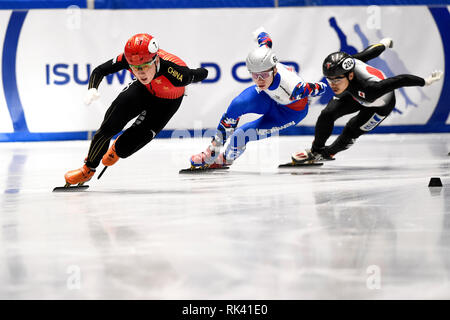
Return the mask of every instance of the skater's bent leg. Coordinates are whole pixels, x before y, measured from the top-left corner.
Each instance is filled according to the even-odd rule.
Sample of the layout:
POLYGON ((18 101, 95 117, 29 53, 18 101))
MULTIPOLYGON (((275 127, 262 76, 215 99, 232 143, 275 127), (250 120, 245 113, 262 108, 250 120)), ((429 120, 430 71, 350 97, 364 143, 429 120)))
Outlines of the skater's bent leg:
MULTIPOLYGON (((103 156, 108 149, 110 140, 116 134, 110 134, 106 133, 106 134, 99 129, 94 136, 91 142, 88 154, 86 161, 86 165, 91 168, 96 168, 99 164, 103 156)), ((120 128, 116 133, 120 132, 120 128)))
MULTIPOLYGON (((258 94, 254 85, 244 90, 243 92, 233 99, 226 111, 222 116, 212 138, 210 145, 201 153, 193 155, 190 160, 192 166, 201 166, 213 164, 220 156, 221 149, 229 138, 233 136, 238 125, 241 115, 248 113, 263 113, 267 111, 267 105, 271 99, 264 93, 258 94)), ((235 153, 240 154, 236 149, 235 153)), ((239 137, 242 133, 238 133, 239 137)))
POLYGON ((177 111, 182 101, 182 97, 180 98, 171 100, 165 99, 155 99, 151 107, 143 111, 130 128, 129 128, 116 140, 115 148, 117 155, 121 158, 126 158, 138 151, 147 144, 162 130, 177 111))
POLYGON ((243 91, 243 92, 233 99, 228 107, 226 112, 223 114, 216 131, 216 135, 214 139, 220 143, 218 144, 224 145, 227 140, 233 133, 238 124, 240 117, 245 114, 249 113, 264 114, 268 112, 271 99, 266 93, 262 92, 258 93, 255 88, 255 86, 251 86, 243 91))
POLYGON ((338 137, 331 145, 324 148, 322 154, 329 156, 337 154, 337 153, 347 149, 353 145, 357 138, 366 133, 373 130, 375 128, 386 118, 395 106, 395 101, 389 104, 388 106, 377 109, 371 108, 365 108, 358 113, 355 117, 351 118, 344 128, 342 132, 338 137))
POLYGON ((258 139, 256 132, 254 128, 247 128, 243 127, 239 128, 234 132, 230 138, 230 142, 227 147, 224 153, 225 160, 229 163, 231 163, 239 157, 244 153, 246 148, 246 144, 250 141, 254 141, 258 139))
POLYGON ((137 82, 134 82, 118 95, 109 108, 106 113, 103 121, 99 129, 94 136, 91 142, 88 154, 86 161, 86 165, 91 168, 96 168, 99 164, 103 156, 108 149, 111 138, 122 130, 127 123, 141 112, 142 108, 140 107, 142 104, 150 95, 146 88, 137 82))
POLYGON ((157 135, 155 134, 160 133, 150 129, 146 130, 143 128, 135 128, 129 127, 117 140, 115 146, 116 153, 119 158, 126 158, 133 154, 151 141, 157 135))
POLYGON ((334 127, 335 118, 334 114, 330 112, 326 109, 324 109, 319 116, 315 126, 315 134, 311 149, 314 153, 320 150, 324 147, 326 142, 331 135, 334 127))
MULTIPOLYGON (((103 156, 108 149, 110 142, 111 138, 115 135, 120 132, 130 119, 131 118, 126 118, 119 115, 116 115, 112 117, 106 117, 101 126, 94 136, 91 142, 88 154, 86 161, 86 165, 91 168, 96 168, 99 164, 103 156)), ((110 109, 114 107, 113 104, 110 109)))
POLYGON ((245 152, 247 142, 258 140, 258 135, 257 128, 259 127, 263 117, 261 117, 253 121, 245 124, 239 128, 231 135, 229 143, 224 153, 225 160, 229 163, 231 163, 239 157, 245 152))
POLYGON ((337 153, 347 149, 352 146, 357 138, 364 133, 348 124, 344 128, 342 132, 331 145, 322 149, 321 154, 328 157, 337 154, 337 153))
POLYGON ((333 130, 335 121, 339 118, 347 114, 353 113, 359 110, 361 106, 355 101, 349 97, 345 97, 340 99, 333 99, 329 102, 327 106, 321 113, 316 123, 315 128, 315 135, 311 150, 313 152, 320 152, 325 147, 325 143, 331 135, 333 130))
POLYGON ((251 86, 243 91, 236 97, 232 101, 228 107, 225 114, 230 117, 235 119, 240 117, 241 115, 249 113, 265 114, 269 111, 270 107, 269 103, 272 99, 264 92, 257 93, 255 86, 251 86))
POLYGON ((230 142, 225 152, 225 156, 226 160, 231 162, 235 160, 243 154, 246 148, 247 142, 264 139, 276 134, 280 131, 297 124, 308 114, 308 107, 307 105, 303 111, 295 111, 283 106, 279 106, 275 102, 271 102, 268 106, 269 111, 257 120, 250 122, 237 129, 230 139, 230 142))

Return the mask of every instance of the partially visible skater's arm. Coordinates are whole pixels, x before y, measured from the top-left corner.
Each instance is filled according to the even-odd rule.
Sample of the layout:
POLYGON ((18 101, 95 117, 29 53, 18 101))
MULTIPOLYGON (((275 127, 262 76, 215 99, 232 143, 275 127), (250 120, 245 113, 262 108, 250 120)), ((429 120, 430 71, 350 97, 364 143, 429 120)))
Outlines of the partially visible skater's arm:
POLYGON ((86 105, 90 104, 95 100, 99 98, 98 88, 102 80, 106 75, 114 73, 124 69, 128 69, 129 65, 123 55, 121 54, 115 58, 108 61, 96 67, 92 72, 89 80, 88 91, 84 101, 86 105))
POLYGON ((272 48, 272 40, 269 35, 265 30, 264 27, 260 27, 254 31, 253 34, 254 37, 256 42, 257 42, 260 47, 262 46, 266 46, 267 47, 272 48))
POLYGON ((174 86, 179 87, 186 86, 192 83, 196 83, 202 81, 207 78, 208 73, 207 69, 202 67, 194 69, 190 69, 189 67, 185 66, 181 66, 176 64, 172 62, 166 62, 174 70, 167 76, 169 80, 174 86))
POLYGON ((297 100, 310 96, 314 97, 315 96, 319 96, 323 94, 324 93, 327 86, 325 83, 321 82, 315 83, 299 82, 295 88, 294 89, 291 95, 290 100, 297 100))
POLYGON ((129 68, 128 64, 122 53, 120 55, 115 58, 108 61, 96 67, 92 72, 89 81, 88 89, 94 88, 98 89, 98 87, 105 76, 119 71, 125 69, 129 68))
POLYGON ((379 43, 371 45, 361 52, 353 55, 353 58, 366 62, 377 57, 387 48, 392 48, 393 46, 393 40, 390 38, 385 38, 379 41, 379 43))
POLYGON ((394 90, 402 87, 417 86, 424 86, 426 81, 422 78, 414 75, 407 74, 403 74, 399 75, 376 82, 370 82, 367 87, 366 92, 366 97, 369 101, 373 101, 387 93, 394 90))
POLYGON ((366 96, 368 100, 375 100, 385 94, 389 92, 402 87, 417 86, 428 86, 437 81, 441 80, 443 77, 443 71, 437 70, 431 73, 428 77, 424 78, 409 74, 404 74, 382 80, 378 82, 371 82, 368 86, 369 90, 367 90, 366 96))

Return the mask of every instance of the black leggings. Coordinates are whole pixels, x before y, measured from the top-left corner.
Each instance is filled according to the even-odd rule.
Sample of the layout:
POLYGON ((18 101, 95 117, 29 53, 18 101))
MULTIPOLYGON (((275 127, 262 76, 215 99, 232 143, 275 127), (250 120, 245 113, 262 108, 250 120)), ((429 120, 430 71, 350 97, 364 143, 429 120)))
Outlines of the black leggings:
POLYGON ((321 113, 316 123, 315 130, 315 136, 311 151, 318 152, 326 156, 333 155, 350 147, 359 136, 372 130, 380 124, 391 112, 395 106, 395 95, 386 106, 380 107, 364 107, 349 95, 347 95, 339 99, 332 99, 321 113), (350 119, 345 126, 342 132, 330 146, 325 147, 325 143, 332 133, 335 121, 345 115, 349 114, 357 112, 359 113, 350 119))
POLYGON ((148 143, 162 130, 177 111, 182 101, 183 97, 175 99, 164 99, 153 96, 139 81, 135 80, 122 91, 113 102, 107 111, 100 127, 92 139, 86 163, 89 168, 95 168, 99 165, 102 158, 108 149, 111 138, 122 130, 131 119, 138 117, 132 126, 125 130, 121 136, 116 141, 115 148, 117 155, 121 158, 125 158, 131 155, 140 149, 148 143))

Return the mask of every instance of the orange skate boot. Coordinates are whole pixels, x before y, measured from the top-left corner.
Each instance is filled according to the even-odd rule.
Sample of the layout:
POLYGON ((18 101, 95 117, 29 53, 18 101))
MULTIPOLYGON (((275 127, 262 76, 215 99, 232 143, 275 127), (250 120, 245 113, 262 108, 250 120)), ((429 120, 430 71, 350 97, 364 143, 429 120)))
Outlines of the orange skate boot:
POLYGON ((105 166, 111 166, 115 164, 119 159, 115 149, 115 144, 117 140, 117 138, 108 150, 104 155, 102 159, 102 164, 105 166))
POLYGON ((86 164, 81 168, 69 171, 65 174, 66 186, 78 184, 76 185, 80 186, 85 182, 89 181, 95 173, 95 169, 90 168, 86 166, 86 164))

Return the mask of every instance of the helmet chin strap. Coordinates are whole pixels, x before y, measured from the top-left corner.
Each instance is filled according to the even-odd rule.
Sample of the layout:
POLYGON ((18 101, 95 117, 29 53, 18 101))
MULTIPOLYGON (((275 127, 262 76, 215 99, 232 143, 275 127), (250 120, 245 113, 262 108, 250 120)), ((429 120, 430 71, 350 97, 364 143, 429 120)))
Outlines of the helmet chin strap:
POLYGON ((275 80, 275 76, 277 72, 277 70, 275 66, 272 68, 273 73, 272 76, 272 81, 269 86, 269 87, 272 86, 272 85, 275 80))
POLYGON ((156 59, 157 60, 156 63, 156 73, 158 73, 160 69, 160 63, 159 56, 157 56, 156 59))

